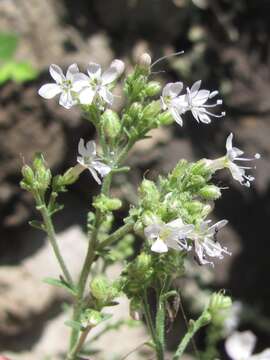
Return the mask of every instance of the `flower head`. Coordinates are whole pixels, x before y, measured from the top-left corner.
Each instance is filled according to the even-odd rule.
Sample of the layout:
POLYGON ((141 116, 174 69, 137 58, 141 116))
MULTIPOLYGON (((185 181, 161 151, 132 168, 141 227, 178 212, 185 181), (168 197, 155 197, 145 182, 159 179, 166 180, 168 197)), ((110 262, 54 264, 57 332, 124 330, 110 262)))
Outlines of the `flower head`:
POLYGON ((111 168, 107 165, 100 161, 101 160, 97 157, 96 150, 96 145, 94 141, 90 141, 86 143, 86 147, 83 139, 80 139, 78 147, 79 156, 77 158, 78 163, 89 170, 94 178, 98 184, 101 184, 101 181, 98 175, 98 174, 102 177, 106 176, 111 170, 111 168))
POLYGON ((265 350, 258 354, 252 355, 256 342, 256 336, 250 331, 239 332, 236 331, 226 340, 225 344, 225 348, 227 353, 232 360, 270 360, 270 348, 265 350))
POLYGON ((219 230, 227 224, 228 220, 222 220, 213 225, 209 226, 212 220, 207 220, 201 222, 199 226, 195 229, 189 237, 193 240, 194 244, 194 249, 198 263, 201 265, 207 264, 214 265, 214 263, 206 259, 208 257, 223 259, 223 254, 231 255, 231 253, 227 251, 227 248, 221 246, 217 241, 216 236, 219 230))
POLYGON ((79 92, 79 99, 81 104, 85 104, 91 105, 96 95, 99 95, 104 101, 110 105, 112 105, 113 101, 113 95, 107 87, 116 80, 123 72, 125 67, 124 63, 120 60, 117 59, 112 62, 110 66, 106 71, 102 73, 101 66, 95 63, 89 63, 87 70, 88 76, 84 74, 80 73, 75 79, 74 85, 75 91, 79 92))
POLYGON ((185 111, 181 112, 181 109, 177 104, 178 95, 180 94, 183 88, 183 83, 181 82, 176 82, 174 83, 168 83, 163 89, 161 99, 163 110, 167 110, 168 109, 175 121, 181 126, 183 125, 183 121, 180 113, 184 113, 185 111))
POLYGON ((70 109, 76 102, 76 100, 73 95, 74 90, 73 86, 74 80, 75 75, 79 74, 79 70, 77 64, 73 64, 69 66, 65 77, 62 70, 58 65, 52 64, 49 69, 50 74, 55 81, 55 83, 49 83, 42 86, 38 91, 39 95, 46 99, 50 99, 54 97, 59 94, 61 94, 59 100, 59 104, 66 108, 66 109, 70 109))
POLYGON ((153 252, 162 253, 168 252, 168 247, 177 250, 191 250, 187 243, 186 239, 188 235, 192 232, 194 225, 184 225, 181 219, 178 219, 166 224, 161 222, 162 223, 155 223, 150 225, 145 228, 144 232, 146 237, 149 241, 153 242, 151 249, 153 252))
POLYGON ((222 104, 222 100, 218 99, 215 103, 207 104, 207 101, 213 98, 218 95, 218 91, 209 92, 209 90, 201 89, 200 90, 201 82, 200 80, 193 84, 191 88, 187 88, 187 93, 177 98, 174 102, 177 109, 183 112, 190 111, 197 122, 201 122, 207 124, 211 123, 211 117, 219 118, 225 116, 225 111, 218 115, 211 112, 208 110, 222 104))
POLYGON ((240 161, 247 162, 252 161, 260 158, 260 154, 255 154, 253 158, 245 158, 240 156, 244 154, 244 152, 237 148, 232 145, 233 134, 231 133, 228 137, 226 143, 226 148, 227 152, 225 156, 214 160, 207 160, 206 164, 210 165, 211 169, 214 171, 225 168, 229 169, 232 175, 232 177, 243 185, 250 187, 250 183, 255 179, 253 176, 246 174, 246 170, 253 168, 245 166, 234 163, 236 161, 240 161))

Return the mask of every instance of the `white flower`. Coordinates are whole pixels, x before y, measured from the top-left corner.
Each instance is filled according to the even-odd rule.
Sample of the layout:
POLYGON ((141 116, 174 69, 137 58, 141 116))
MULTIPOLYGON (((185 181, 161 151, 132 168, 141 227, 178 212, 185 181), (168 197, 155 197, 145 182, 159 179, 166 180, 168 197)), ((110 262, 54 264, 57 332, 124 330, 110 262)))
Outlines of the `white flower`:
POLYGON ((206 164, 210 165, 211 169, 215 171, 220 169, 227 168, 231 171, 232 177, 243 185, 250 187, 250 183, 255 179, 253 176, 247 175, 245 171, 248 169, 252 169, 253 168, 236 164, 235 161, 240 161, 247 162, 252 161, 260 158, 260 154, 255 154, 253 158, 245 158, 240 156, 244 154, 244 152, 237 148, 232 145, 233 134, 231 133, 228 137, 226 141, 226 148, 227 152, 225 156, 221 158, 214 160, 206 160, 206 164))
POLYGON ((74 76, 79 73, 79 70, 77 64, 73 64, 69 66, 65 77, 62 70, 58 65, 52 64, 49 69, 50 74, 56 83, 51 83, 43 85, 38 91, 39 95, 46 99, 50 99, 54 97, 59 94, 60 94, 59 104, 69 110, 76 102, 76 98, 75 100, 72 93, 74 91, 73 84, 74 80, 74 76))
POLYGON ((193 240, 194 244, 194 249, 198 263, 201 265, 208 264, 214 266, 213 262, 207 260, 207 256, 215 258, 223 259, 223 253, 226 254, 231 255, 231 253, 227 251, 227 248, 221 246, 217 241, 216 236, 218 231, 227 224, 228 220, 222 220, 213 225, 209 227, 211 220, 205 220, 207 221, 202 221, 200 225, 189 235, 189 238, 193 240))
POLYGON ((79 92, 79 99, 81 104, 86 104, 90 105, 93 101, 95 96, 98 95, 107 103, 112 106, 113 100, 113 95, 108 88, 108 85, 112 83, 123 73, 125 65, 121 60, 115 59, 111 64, 109 68, 102 74, 101 65, 94 63, 89 63, 87 70, 88 76, 84 74, 80 73, 75 79, 74 84, 75 91, 79 92))
POLYGON ((186 240, 187 236, 191 233, 194 227, 193 225, 184 225, 180 218, 166 224, 161 222, 162 223, 155 223, 150 225, 146 227, 144 231, 146 237, 150 242, 154 241, 151 247, 152 252, 163 253, 168 252, 168 247, 177 250, 190 250, 186 240))
POLYGON ((209 111, 209 108, 212 108, 222 104, 222 100, 218 99, 215 103, 209 104, 206 103, 208 100, 213 98, 218 95, 218 91, 209 92, 209 90, 201 89, 200 91, 201 81, 199 80, 192 85, 191 89, 187 88, 187 93, 181 96, 174 100, 175 107, 183 113, 187 111, 191 111, 192 115, 193 115, 197 122, 201 122, 207 124, 211 123, 211 117, 219 118, 225 116, 225 112, 223 112, 219 115, 213 113, 209 111))
POLYGON ((106 176, 111 170, 111 168, 107 165, 101 162, 96 153, 96 145, 94 141, 90 141, 86 143, 86 147, 83 139, 80 139, 78 147, 78 151, 80 155, 77 158, 78 163, 89 170, 94 178, 98 184, 101 184, 101 181, 98 175, 98 174, 102 177, 106 176))
POLYGON ((227 353, 232 360, 270 360, 270 348, 265 350, 259 354, 253 355, 252 354, 255 347, 256 341, 256 336, 250 331, 245 331, 243 332, 235 332, 226 340, 225 344, 225 348, 227 353))
POLYGON ((181 107, 180 109, 178 105, 177 107, 177 102, 178 96, 181 92, 183 88, 183 83, 181 82, 177 82, 173 83, 168 83, 163 89, 161 99, 162 106, 163 110, 164 110, 168 109, 175 121, 181 126, 183 126, 183 121, 180 113, 184 113, 185 111, 181 112, 181 107))

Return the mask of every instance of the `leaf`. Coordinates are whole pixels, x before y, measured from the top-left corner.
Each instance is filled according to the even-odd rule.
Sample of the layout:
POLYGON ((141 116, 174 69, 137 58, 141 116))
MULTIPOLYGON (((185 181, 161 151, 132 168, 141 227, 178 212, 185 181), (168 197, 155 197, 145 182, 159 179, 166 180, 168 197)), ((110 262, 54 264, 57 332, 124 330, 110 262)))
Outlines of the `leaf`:
POLYGON ((18 42, 18 37, 14 34, 2 32, 0 32, 0 59, 6 61, 12 59, 17 48, 18 42))
POLYGON ((33 68, 33 67, 30 63, 24 62, 14 62, 12 65, 12 78, 15 82, 20 83, 21 83, 33 80, 38 76, 38 74, 37 70, 33 68))
POLYGON ((41 230, 46 232, 46 230, 43 223, 39 221, 35 220, 31 220, 33 221, 29 221, 29 225, 36 229, 41 230))
POLYGON ((9 80, 11 80, 12 76, 12 66, 10 66, 10 63, 6 63, 0 67, 0 85, 3 84, 9 80))
POLYGON ((72 320, 67 320, 66 322, 65 320, 65 325, 66 325, 74 329, 79 331, 82 330, 82 327, 80 323, 76 321, 72 320))
POLYGON ((53 278, 47 278, 43 279, 43 282, 47 283, 47 284, 62 288, 63 288, 69 292, 74 296, 78 295, 77 294, 77 290, 65 281, 63 279, 61 280, 53 278))

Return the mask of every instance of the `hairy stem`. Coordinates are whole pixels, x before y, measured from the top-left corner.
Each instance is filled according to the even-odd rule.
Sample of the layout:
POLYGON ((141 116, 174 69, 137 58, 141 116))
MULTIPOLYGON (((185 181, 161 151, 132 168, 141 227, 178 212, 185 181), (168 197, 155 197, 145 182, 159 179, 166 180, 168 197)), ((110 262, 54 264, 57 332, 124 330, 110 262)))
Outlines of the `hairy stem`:
POLYGON ((37 206, 42 216, 45 227, 48 237, 49 240, 54 252, 65 279, 70 285, 73 285, 73 281, 71 276, 68 270, 64 260, 61 254, 61 252, 57 243, 56 236, 53 224, 51 220, 51 217, 45 204, 42 200, 38 193, 35 196, 37 206))

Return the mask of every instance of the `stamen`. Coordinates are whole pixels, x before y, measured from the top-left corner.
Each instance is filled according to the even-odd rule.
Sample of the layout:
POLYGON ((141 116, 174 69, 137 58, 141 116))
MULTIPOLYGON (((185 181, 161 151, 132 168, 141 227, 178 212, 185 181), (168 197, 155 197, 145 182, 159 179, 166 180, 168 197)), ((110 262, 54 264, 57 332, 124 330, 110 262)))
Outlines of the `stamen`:
POLYGON ((153 63, 152 64, 150 67, 150 69, 155 65, 161 61, 165 59, 167 59, 171 57, 180 55, 184 53, 184 51, 180 51, 180 52, 173 53, 162 57, 158 59, 153 63))

